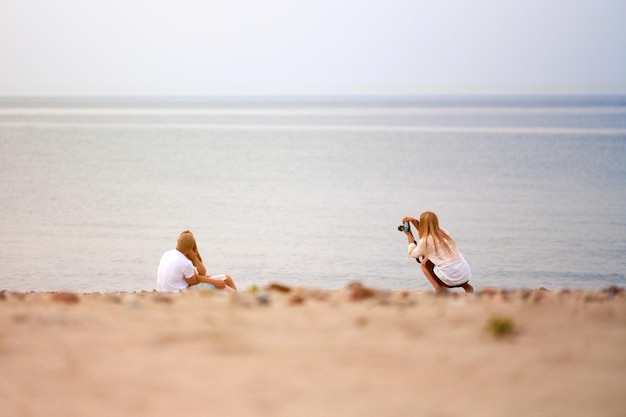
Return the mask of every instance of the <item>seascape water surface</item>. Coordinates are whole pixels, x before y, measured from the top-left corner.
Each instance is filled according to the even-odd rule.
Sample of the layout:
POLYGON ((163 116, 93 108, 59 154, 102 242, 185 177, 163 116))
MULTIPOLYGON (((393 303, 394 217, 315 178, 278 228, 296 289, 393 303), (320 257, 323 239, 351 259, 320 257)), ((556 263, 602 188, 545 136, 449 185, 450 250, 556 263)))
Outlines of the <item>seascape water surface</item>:
POLYGON ((474 287, 496 286, 511 288, 599 288, 626 283, 626 97, 377 97, 341 98, 319 97, 285 98, 0 98, 0 288, 18 290, 123 291, 153 290, 159 256, 174 245, 179 231, 192 229, 210 273, 230 273, 241 288, 273 282, 324 288, 341 288, 353 280, 390 289, 431 289, 417 265, 406 257, 406 238, 395 229, 403 216, 433 210, 455 239, 471 265, 474 287))

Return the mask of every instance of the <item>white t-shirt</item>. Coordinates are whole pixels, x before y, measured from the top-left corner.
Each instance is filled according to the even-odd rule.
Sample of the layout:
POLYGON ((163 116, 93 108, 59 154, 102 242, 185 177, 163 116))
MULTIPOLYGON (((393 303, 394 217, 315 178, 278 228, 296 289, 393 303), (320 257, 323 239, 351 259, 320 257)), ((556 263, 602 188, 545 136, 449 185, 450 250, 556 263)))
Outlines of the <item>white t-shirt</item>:
POLYGON ((163 253, 157 273, 157 291, 178 292, 186 289, 188 284, 185 278, 191 278, 195 273, 193 263, 182 253, 175 249, 163 253))
POLYGON ((441 247, 438 254, 436 254, 432 236, 429 236, 426 251, 424 249, 425 243, 425 239, 420 239, 417 244, 413 243, 409 244, 408 249, 409 256, 416 259, 423 256, 432 262, 435 266, 435 271, 438 277, 446 284, 450 286, 454 286, 461 285, 469 281, 471 277, 471 271, 468 263, 458 249, 453 254, 449 254, 441 247))

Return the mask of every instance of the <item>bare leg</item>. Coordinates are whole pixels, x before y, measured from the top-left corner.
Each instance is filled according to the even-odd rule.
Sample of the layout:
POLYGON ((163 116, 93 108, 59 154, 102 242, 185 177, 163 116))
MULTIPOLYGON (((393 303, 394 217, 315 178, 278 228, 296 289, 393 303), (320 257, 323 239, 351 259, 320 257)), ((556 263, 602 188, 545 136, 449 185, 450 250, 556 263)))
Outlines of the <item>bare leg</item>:
POLYGON ((468 281, 467 283, 463 284, 462 287, 465 291, 467 293, 473 293, 474 291, 473 285, 472 287, 469 283, 468 281))
MULTIPOLYGON (((425 275, 437 292, 445 290, 449 288, 457 288, 457 286, 453 287, 448 286, 439 279, 434 272, 434 265, 430 260, 425 260, 421 263, 421 267, 425 275)), ((467 282, 459 286, 463 288, 466 293, 473 293, 474 289, 472 285, 467 282)))
POLYGON ((446 288, 439 284, 438 280, 435 278, 434 269, 434 265, 430 260, 425 260, 420 264, 424 274, 429 281, 433 286, 436 292, 438 292, 446 288))
POLYGON ((226 279, 224 281, 226 285, 236 291, 238 291, 237 290, 236 286, 234 282, 230 276, 231 275, 226 275, 226 279))

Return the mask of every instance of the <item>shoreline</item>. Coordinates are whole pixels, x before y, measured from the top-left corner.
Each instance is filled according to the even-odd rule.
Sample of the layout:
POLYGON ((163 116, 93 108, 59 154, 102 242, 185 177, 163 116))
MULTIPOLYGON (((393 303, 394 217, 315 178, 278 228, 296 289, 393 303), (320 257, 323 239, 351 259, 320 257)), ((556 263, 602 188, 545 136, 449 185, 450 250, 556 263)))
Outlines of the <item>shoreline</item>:
MULTIPOLYGON (((595 287, 556 286, 522 287, 487 286, 475 287, 475 295, 481 295, 490 294, 494 292, 502 292, 511 293, 541 290, 553 293, 590 292, 624 291, 626 288, 616 284, 605 285, 607 286, 595 287)), ((63 288, 55 289, 27 289, 0 287, 0 300, 5 296, 12 294, 28 294, 37 293, 42 294, 65 293, 72 293, 81 296, 115 294, 144 294, 159 293, 155 288, 149 289, 123 290, 97 290, 89 291, 75 290, 63 288)), ((275 282, 271 282, 264 284, 253 283, 245 288, 239 288, 238 292, 243 293, 267 290, 271 291, 273 286, 283 287, 292 291, 340 292, 346 290, 353 284, 364 286, 360 281, 352 281, 344 287, 334 288, 313 287, 299 284, 286 284, 275 282)), ((425 289, 403 288, 405 289, 390 288, 386 288, 382 286, 373 286, 368 284, 367 287, 375 291, 422 293, 435 292, 432 288, 425 289)), ((447 288, 448 292, 452 294, 456 293, 461 294, 465 292, 460 288, 447 288)), ((192 291, 198 291, 200 288, 190 287, 192 291)), ((165 294, 176 294, 174 293, 161 292, 165 294)))
POLYGON ((622 288, 612 287, 602 290, 513 290, 486 288, 478 293, 380 290, 353 284, 341 290, 293 288, 274 283, 255 292, 230 293, 202 290, 179 293, 135 292, 88 293, 0 291, 0 398, 4 415, 91 416, 205 416, 366 416, 504 416, 619 416, 623 410, 622 398, 626 381, 626 295, 622 288))

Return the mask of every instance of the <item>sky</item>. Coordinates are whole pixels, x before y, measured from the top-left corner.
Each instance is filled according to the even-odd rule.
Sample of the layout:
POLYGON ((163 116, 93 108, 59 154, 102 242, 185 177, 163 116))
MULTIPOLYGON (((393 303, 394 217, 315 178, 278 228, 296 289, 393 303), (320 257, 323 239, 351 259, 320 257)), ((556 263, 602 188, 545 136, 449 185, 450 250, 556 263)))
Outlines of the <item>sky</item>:
POLYGON ((228 95, 426 95, 449 94, 626 94, 626 0, 613 0, 283 0, 0 0, 0 96, 41 95, 143 95, 219 96, 228 95))

